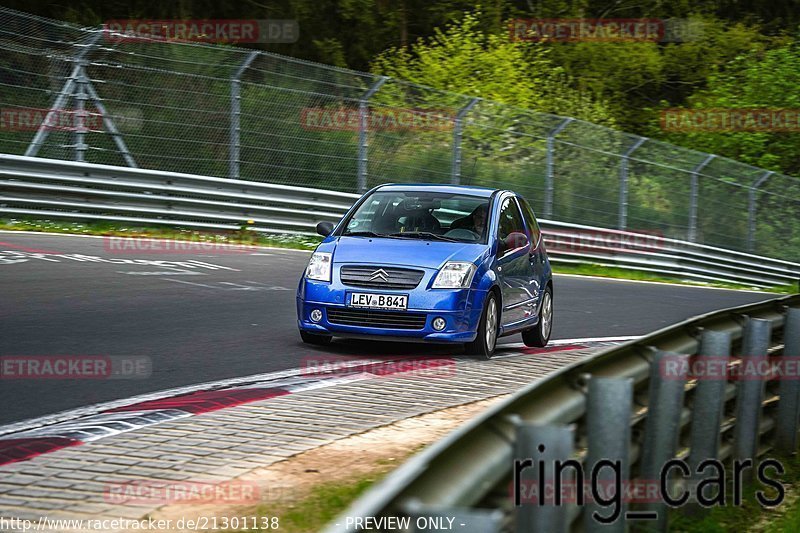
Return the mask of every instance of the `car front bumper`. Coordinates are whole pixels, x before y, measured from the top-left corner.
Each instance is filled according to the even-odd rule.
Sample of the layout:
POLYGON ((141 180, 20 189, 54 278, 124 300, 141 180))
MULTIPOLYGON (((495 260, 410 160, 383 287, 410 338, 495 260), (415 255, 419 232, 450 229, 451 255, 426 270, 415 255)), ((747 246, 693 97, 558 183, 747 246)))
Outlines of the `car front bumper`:
POLYGON ((336 336, 373 338, 440 343, 462 343, 474 340, 479 323, 486 291, 471 289, 445 289, 381 290, 364 289, 333 283, 319 282, 301 279, 297 298, 298 329, 311 333, 336 336), (410 329, 372 323, 367 316, 361 324, 345 324, 333 317, 329 317, 329 310, 355 311, 347 304, 350 292, 368 292, 384 294, 408 295, 408 307, 406 311, 387 311, 386 313, 413 315, 424 315, 424 327, 420 316, 420 328, 410 329), (432 323, 437 316, 443 318, 447 325, 439 332, 433 328, 432 323), (322 318, 316 322, 311 319, 311 311, 318 308, 322 313, 322 318))

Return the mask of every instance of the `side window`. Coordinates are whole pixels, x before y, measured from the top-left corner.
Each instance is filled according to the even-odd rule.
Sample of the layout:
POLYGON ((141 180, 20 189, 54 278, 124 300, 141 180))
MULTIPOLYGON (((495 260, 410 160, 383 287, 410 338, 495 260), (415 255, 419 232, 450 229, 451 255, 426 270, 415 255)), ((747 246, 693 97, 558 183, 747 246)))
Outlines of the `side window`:
POLYGON ((520 211, 513 197, 508 197, 503 202, 500 213, 498 238, 505 240, 511 232, 524 232, 525 228, 520 211))
POLYGON ((526 223, 531 233, 530 238, 533 245, 538 245, 541 233, 538 223, 529 203, 523 198, 519 196, 519 201, 522 208, 526 223))

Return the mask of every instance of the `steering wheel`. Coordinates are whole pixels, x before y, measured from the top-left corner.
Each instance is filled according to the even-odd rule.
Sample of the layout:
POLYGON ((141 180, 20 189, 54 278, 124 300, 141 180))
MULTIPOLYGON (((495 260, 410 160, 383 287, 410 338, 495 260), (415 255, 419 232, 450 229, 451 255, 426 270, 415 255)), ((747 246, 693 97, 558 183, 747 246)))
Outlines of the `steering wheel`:
POLYGON ((457 228, 447 231, 443 236, 452 238, 473 241, 477 241, 481 238, 479 234, 471 230, 464 228, 457 228))

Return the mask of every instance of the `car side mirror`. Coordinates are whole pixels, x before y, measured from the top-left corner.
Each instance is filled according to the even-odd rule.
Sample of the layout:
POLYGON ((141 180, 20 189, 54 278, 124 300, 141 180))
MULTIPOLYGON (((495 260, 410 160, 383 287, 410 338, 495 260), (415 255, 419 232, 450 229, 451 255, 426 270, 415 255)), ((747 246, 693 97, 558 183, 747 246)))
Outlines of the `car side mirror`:
POLYGON ((324 237, 329 236, 332 232, 334 228, 334 224, 328 221, 319 222, 316 226, 316 232, 320 235, 324 237))
POLYGON ((504 239, 498 239, 498 255, 502 255, 509 251, 527 247, 531 244, 527 236, 521 232, 512 232, 504 239))
POLYGON ((531 244, 526 234, 521 232, 512 232, 505 238, 507 249, 516 249, 528 247, 531 244))

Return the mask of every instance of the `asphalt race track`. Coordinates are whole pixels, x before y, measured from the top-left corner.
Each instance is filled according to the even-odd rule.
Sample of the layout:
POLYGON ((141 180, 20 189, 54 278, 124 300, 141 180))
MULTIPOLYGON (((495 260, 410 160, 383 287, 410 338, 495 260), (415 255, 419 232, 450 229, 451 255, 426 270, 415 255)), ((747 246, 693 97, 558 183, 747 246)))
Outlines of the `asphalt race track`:
MULTIPOLYGON (((308 253, 270 249, 254 252, 188 254, 116 249, 109 239, 0 232, 0 356, 88 355, 146 359, 152 366, 152 374, 146 378, 105 380, 0 379, 0 425, 85 405, 196 383, 299 367, 305 358, 327 352, 362 356, 460 353, 451 347, 347 341, 340 341, 327 348, 311 348, 301 343, 296 330, 294 294, 298 280, 308 260, 308 253), (63 254, 78 254, 83 257, 57 257, 63 254), (121 260, 143 260, 135 264, 121 260)), ((562 276, 555 277, 555 318, 553 339, 638 335, 703 312, 771 298, 765 294, 562 276)), ((501 339, 507 343, 520 341, 519 335, 501 339)))

